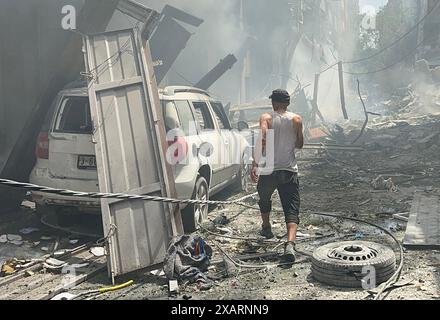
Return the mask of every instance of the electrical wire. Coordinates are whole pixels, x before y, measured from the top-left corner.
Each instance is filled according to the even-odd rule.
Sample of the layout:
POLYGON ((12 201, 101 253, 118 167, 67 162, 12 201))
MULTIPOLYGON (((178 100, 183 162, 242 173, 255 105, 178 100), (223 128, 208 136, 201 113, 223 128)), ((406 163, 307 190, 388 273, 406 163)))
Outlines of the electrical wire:
POLYGON ((387 50, 391 48, 401 41, 409 35, 421 25, 440 5, 440 1, 438 1, 432 9, 418 22, 407 32, 400 37, 395 41, 377 52, 374 54, 368 57, 358 59, 350 61, 345 61, 342 63, 347 64, 353 64, 369 60, 379 55, 387 50))
POLYGON ((356 75, 366 75, 378 73, 385 71, 399 64, 409 57, 413 55, 416 51, 424 42, 423 39, 410 53, 402 57, 402 58, 395 62, 391 64, 377 70, 364 72, 354 72, 344 71, 345 74, 356 75))

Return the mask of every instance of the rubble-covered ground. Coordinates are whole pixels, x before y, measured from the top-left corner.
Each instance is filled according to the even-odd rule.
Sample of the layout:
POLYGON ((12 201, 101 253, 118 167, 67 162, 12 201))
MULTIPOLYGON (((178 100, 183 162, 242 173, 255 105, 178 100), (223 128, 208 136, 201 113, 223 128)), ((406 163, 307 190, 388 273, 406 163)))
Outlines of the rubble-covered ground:
MULTIPOLYGON (((428 100, 432 102, 430 109, 437 107, 428 114, 421 106, 426 106, 420 96, 404 94, 377 106, 375 112, 388 112, 380 117, 373 117, 358 144, 363 145, 366 150, 357 152, 321 150, 300 152, 299 159, 302 204, 301 223, 297 248, 301 252, 312 253, 314 249, 326 243, 354 239, 368 240, 386 244, 394 249, 399 260, 398 247, 391 237, 376 228, 357 222, 319 216, 312 213, 325 212, 372 222, 389 230, 399 241, 403 240, 407 223, 394 218, 393 214, 409 212, 416 191, 440 196, 440 109, 438 97, 434 95, 428 100)), ((296 264, 289 268, 275 266, 280 260, 249 260, 245 262, 246 266, 237 267, 229 261, 225 264, 223 252, 233 257, 245 254, 255 254, 274 251, 282 252, 283 236, 285 232, 284 215, 276 211, 272 215, 273 229, 278 238, 270 242, 244 240, 239 238, 258 238, 261 222, 258 211, 236 205, 223 208, 212 208, 207 222, 199 233, 214 249, 213 262, 209 274, 217 279, 213 288, 206 291, 199 290, 195 284, 181 284, 178 299, 275 299, 373 299, 367 291, 356 289, 343 289, 320 284, 311 277, 311 265, 307 254, 298 254, 296 264), (221 226, 211 222, 223 214, 229 221, 221 226), (270 265, 261 269, 249 267, 263 264, 270 265)), ((403 285, 388 292, 386 299, 440 299, 440 252, 435 250, 419 251, 405 250, 403 271, 399 283, 403 285)), ((168 299, 168 280, 159 272, 146 271, 125 276, 117 281, 135 280, 135 285, 120 291, 101 295, 95 299, 168 299)), ((333 134, 331 143, 347 144, 359 135, 360 122, 342 122, 333 134)), ((107 275, 102 273, 72 290, 73 293, 110 285, 107 275)), ((244 195, 224 191, 217 199, 235 199, 244 195)), ((280 210, 280 203, 275 195, 274 210, 280 210)), ((256 198, 248 203, 256 206, 256 198)), ((253 185, 251 192, 256 191, 253 185)))

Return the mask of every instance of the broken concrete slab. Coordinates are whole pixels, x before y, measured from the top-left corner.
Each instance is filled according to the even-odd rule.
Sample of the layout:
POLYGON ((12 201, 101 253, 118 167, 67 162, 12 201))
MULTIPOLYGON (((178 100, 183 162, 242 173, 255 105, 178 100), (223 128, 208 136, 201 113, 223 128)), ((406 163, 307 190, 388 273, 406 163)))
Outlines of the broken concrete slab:
POLYGON ((409 248, 418 249, 416 248, 427 249, 440 248, 440 200, 438 196, 419 193, 416 193, 413 201, 405 236, 403 243, 405 247, 409 248))

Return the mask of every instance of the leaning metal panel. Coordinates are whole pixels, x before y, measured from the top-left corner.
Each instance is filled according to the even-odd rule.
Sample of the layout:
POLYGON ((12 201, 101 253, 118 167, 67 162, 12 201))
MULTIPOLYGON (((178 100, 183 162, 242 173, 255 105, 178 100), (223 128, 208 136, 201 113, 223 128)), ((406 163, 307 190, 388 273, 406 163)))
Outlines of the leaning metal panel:
MULTIPOLYGON (((169 195, 170 186, 166 185, 169 181, 162 150, 158 127, 164 123, 154 118, 157 107, 153 105, 160 102, 153 98, 157 93, 156 84, 147 83, 145 79, 151 79, 151 60, 146 59, 150 56, 144 53, 140 38, 135 30, 125 30, 86 37, 86 59, 90 80, 89 89, 92 115, 93 121, 100 189, 103 192, 141 194, 163 196, 169 195)), ((136 270, 161 263, 165 255, 168 244, 176 230, 174 218, 170 211, 170 206, 159 203, 130 200, 102 200, 104 231, 108 239, 109 261, 109 271, 112 278, 136 270)))

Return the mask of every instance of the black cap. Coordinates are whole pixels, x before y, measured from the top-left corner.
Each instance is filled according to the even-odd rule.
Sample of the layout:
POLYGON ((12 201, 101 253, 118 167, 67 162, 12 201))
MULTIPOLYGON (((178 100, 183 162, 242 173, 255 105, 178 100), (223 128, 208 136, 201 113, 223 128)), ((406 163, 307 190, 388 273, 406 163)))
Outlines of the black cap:
POLYGON ((276 89, 278 90, 274 90, 272 94, 269 98, 273 100, 271 101, 286 103, 290 103, 290 95, 286 90, 280 89, 276 89))

